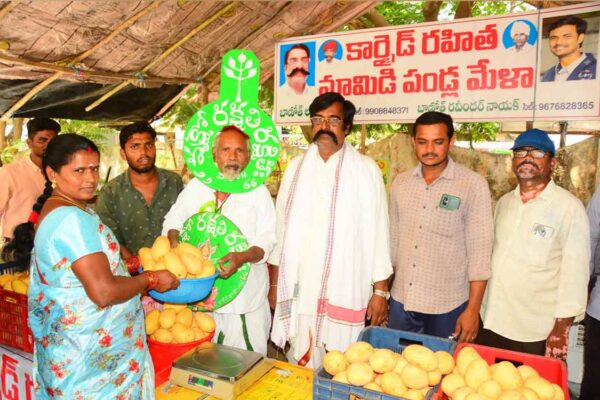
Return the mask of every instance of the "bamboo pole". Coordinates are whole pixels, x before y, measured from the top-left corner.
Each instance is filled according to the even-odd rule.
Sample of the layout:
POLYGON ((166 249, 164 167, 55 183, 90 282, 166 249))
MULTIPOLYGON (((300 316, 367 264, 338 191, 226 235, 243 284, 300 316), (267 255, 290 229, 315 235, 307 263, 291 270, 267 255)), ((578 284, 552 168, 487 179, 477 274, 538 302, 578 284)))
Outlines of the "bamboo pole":
POLYGON ((365 124, 361 124, 361 135, 360 152, 361 154, 365 154, 366 152, 366 141, 367 131, 366 126, 365 124))
POLYGON ((0 19, 1 19, 16 7, 20 2, 20 0, 11 0, 6 6, 1 9, 0 10, 0 19))
MULTIPOLYGON (((142 17, 160 5, 160 1, 156 1, 125 21, 121 24, 107 36, 101 40, 92 47, 73 59, 72 64, 79 62, 86 58, 121 32, 126 29, 142 17)), ((14 104, 0 117, 0 120, 5 121, 17 110, 21 108, 30 99, 63 75, 63 72, 57 72, 34 87, 26 94, 14 104)))
POLYGON ((12 139, 14 140, 18 140, 20 139, 22 135, 22 131, 23 123, 24 122, 23 118, 13 118, 13 126, 12 139))
POLYGON ((0 151, 4 149, 6 146, 5 129, 6 131, 6 121, 0 121, 0 151))
MULTIPOLYGON (((152 61, 141 70, 142 73, 146 72, 161 62, 191 38, 210 24, 237 5, 237 2, 233 2, 224 7, 211 17, 204 21, 176 43, 171 46, 164 52, 152 61)), ((115 87, 107 93, 89 105, 84 109, 88 112, 95 108, 128 85, 128 82, 123 82, 115 87)))
MULTIPOLYGON (((82 70, 80 71, 81 75, 78 75, 78 72, 72 68, 64 66, 60 66, 49 63, 34 61, 16 57, 10 56, 0 53, 0 62, 8 64, 19 64, 43 69, 67 75, 79 76, 85 79, 90 78, 99 78, 109 80, 117 80, 121 81, 128 80, 138 80, 137 75, 114 73, 110 72, 82 70)), ((165 78, 150 76, 144 76, 144 81, 149 83, 170 84, 193 84, 198 82, 194 80, 185 78, 165 78)))

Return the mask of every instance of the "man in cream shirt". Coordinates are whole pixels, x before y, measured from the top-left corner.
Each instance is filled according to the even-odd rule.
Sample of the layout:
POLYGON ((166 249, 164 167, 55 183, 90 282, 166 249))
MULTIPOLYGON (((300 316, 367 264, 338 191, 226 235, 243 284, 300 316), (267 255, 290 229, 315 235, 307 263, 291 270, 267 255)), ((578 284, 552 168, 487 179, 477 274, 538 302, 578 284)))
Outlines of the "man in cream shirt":
POLYGON ((484 329, 480 331, 477 342, 485 345, 552 357, 565 360, 567 355, 568 331, 574 319, 583 317, 585 312, 590 252, 589 223, 583 205, 577 198, 554 183, 551 178, 551 173, 556 164, 554 145, 545 131, 531 129, 520 135, 513 146, 512 168, 518 179, 518 185, 516 189, 504 195, 497 204, 495 212, 495 239, 492 258, 492 277, 488 283, 485 305, 482 312, 484 329))

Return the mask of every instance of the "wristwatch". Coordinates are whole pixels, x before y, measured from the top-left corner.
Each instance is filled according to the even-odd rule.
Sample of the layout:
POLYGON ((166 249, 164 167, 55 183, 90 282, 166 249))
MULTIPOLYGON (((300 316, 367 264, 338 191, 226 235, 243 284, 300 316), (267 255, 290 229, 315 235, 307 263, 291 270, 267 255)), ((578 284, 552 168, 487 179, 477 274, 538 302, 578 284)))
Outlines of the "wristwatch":
POLYGON ((384 298, 387 300, 390 298, 390 293, 391 292, 373 288, 373 294, 384 298))

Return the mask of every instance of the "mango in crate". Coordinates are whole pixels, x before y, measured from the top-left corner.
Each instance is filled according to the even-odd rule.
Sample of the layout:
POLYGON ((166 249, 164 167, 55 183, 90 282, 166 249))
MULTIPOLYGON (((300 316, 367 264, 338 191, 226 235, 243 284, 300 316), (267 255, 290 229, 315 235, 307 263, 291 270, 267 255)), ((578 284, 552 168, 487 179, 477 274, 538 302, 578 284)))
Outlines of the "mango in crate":
POLYGON ((8 274, 0 275, 0 287, 5 290, 25 295, 28 293, 29 277, 29 273, 26 271, 12 274, 8 274))

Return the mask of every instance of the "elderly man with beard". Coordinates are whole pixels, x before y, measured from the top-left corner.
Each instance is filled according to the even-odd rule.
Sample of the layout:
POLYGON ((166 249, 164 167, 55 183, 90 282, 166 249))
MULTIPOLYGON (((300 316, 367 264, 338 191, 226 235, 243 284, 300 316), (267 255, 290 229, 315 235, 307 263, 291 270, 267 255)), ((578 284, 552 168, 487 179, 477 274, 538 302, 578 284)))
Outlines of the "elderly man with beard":
POLYGON ((344 140, 351 130, 355 109, 354 105, 338 93, 329 92, 316 97, 309 108, 313 132, 312 143, 305 154, 292 160, 287 167, 277 198, 277 246, 270 258, 270 263, 276 266, 268 298, 275 309, 274 324, 271 338, 277 346, 283 348, 288 341, 291 345, 288 360, 314 369, 320 366, 326 350, 342 350, 355 341, 368 320, 374 325, 384 325, 387 316, 388 278, 392 272, 389 254, 388 221, 386 195, 380 170, 374 161, 357 151, 344 140))
POLYGON ((160 235, 164 217, 175 201, 183 188, 182 178, 173 172, 157 168, 155 164, 156 156, 156 131, 148 124, 144 122, 129 124, 122 128, 119 137, 121 157, 127 162, 129 169, 106 184, 99 195, 96 206, 96 210, 102 221, 112 229, 120 244, 121 256, 126 263, 130 272, 135 272, 140 264, 136 256, 140 248, 151 246, 155 238, 160 235))
POLYGON ((555 148, 547 133, 538 129, 531 129, 520 135, 514 143, 512 167, 518 181, 518 186, 499 200, 495 212, 495 239, 492 258, 492 276, 488 284, 482 313, 483 326, 477 342, 481 344, 566 360, 569 328, 575 318, 581 318, 585 314, 590 253, 589 225, 585 210, 581 202, 567 191, 557 186, 551 178, 552 169, 556 166, 555 148))
POLYGON ((296 44, 286 51, 284 58, 284 69, 286 77, 286 82, 280 92, 284 96, 307 95, 313 95, 314 90, 315 89, 307 85, 307 78, 310 74, 309 68, 310 58, 310 52, 308 47, 304 44, 296 44))
MULTIPOLYGON (((180 230, 186 220, 201 210, 213 210, 231 220, 240 230, 248 242, 248 250, 241 252, 231 252, 219 260, 221 277, 226 278, 232 275, 246 262, 251 264, 250 272, 244 287, 237 297, 230 303, 214 311, 213 315, 217 329, 213 338, 215 342, 257 352, 266 355, 268 338, 271 322, 270 308, 267 301, 268 279, 266 260, 275 244, 275 209, 268 189, 263 185, 244 193, 226 193, 214 190, 194 178, 181 193, 173 206, 166 216, 163 226, 163 234, 167 235, 173 248, 177 245, 180 230)), ((247 134, 235 126, 225 126, 213 141, 213 157, 220 171, 226 179, 234 180, 246 167, 250 158, 250 140, 247 134)))

